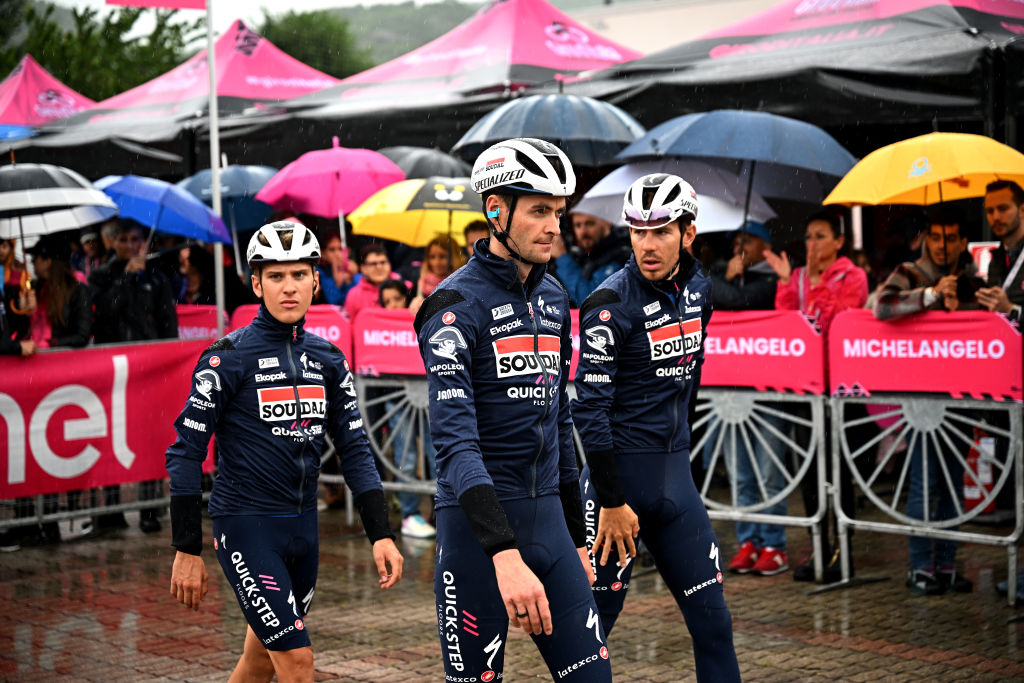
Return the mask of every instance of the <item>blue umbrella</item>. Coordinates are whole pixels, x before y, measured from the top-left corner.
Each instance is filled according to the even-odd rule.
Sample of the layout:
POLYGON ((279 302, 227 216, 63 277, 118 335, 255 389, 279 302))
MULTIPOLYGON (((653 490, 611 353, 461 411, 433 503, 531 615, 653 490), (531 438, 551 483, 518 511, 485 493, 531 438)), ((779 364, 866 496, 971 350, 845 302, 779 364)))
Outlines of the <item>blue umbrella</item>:
POLYGON ((767 198, 782 198, 819 204, 856 162, 855 158, 824 130, 803 121, 762 112, 731 110, 717 110, 680 116, 658 125, 618 154, 617 161, 629 162, 662 157, 676 157, 706 160, 729 169, 746 180, 753 191, 767 198))
POLYGON ((600 166, 610 163, 618 152, 644 134, 644 128, 631 116, 613 104, 587 97, 560 94, 528 96, 505 103, 480 119, 456 144, 452 151, 471 162, 490 145, 506 139, 518 137, 533 137, 542 139, 557 145, 568 155, 574 166, 589 167, 600 166))
POLYGON ((224 221, 193 195, 170 183, 151 178, 129 175, 125 176, 107 176, 93 184, 111 197, 118 206, 122 217, 131 218, 154 230, 209 242, 232 243, 224 221))

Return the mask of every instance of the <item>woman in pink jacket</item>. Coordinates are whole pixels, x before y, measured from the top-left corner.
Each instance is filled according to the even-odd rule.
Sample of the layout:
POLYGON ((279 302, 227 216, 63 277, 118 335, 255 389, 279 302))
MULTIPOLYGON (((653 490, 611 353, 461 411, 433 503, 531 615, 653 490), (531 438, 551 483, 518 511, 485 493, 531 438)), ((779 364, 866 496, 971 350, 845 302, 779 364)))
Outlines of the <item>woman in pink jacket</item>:
MULTIPOLYGON (((763 256, 779 277, 775 301, 776 309, 800 310, 815 321, 822 334, 826 334, 834 317, 843 310, 864 307, 868 296, 868 285, 866 273, 848 258, 840 255, 845 243, 842 224, 838 215, 819 211, 808 218, 805 230, 807 265, 793 270, 785 251, 778 255, 766 249, 763 256)), ((829 544, 827 519, 823 535, 823 562, 825 566, 824 583, 838 582, 841 577, 841 561, 837 540, 829 544)), ((803 480, 801 486, 806 512, 809 516, 819 509, 816 466, 813 462, 803 480)), ((854 516, 852 474, 843 466, 839 483, 844 511, 849 518, 854 516)), ((794 580, 813 581, 813 563, 810 558, 794 570, 794 580)), ((809 437, 797 435, 797 442, 802 443, 809 437)), ((838 539, 838 530, 834 525, 834 539, 838 539)), ((810 412, 802 417, 810 419, 810 412)))
POLYGON ((845 242, 839 217, 822 211, 812 215, 807 222, 805 233, 807 265, 793 270, 785 251, 778 255, 767 249, 764 253, 765 259, 779 277, 776 293, 776 309, 800 310, 817 322, 822 334, 826 334, 832 320, 841 310, 864 307, 868 296, 868 286, 866 273, 845 256, 840 255, 845 242))

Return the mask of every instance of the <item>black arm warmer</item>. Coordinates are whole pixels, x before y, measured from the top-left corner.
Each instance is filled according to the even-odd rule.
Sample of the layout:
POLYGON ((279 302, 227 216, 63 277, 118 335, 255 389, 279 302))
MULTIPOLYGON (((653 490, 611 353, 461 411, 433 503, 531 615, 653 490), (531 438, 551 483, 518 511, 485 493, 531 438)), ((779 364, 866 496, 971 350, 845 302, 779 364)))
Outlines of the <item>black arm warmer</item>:
POLYGON ((383 489, 371 489, 357 496, 354 501, 363 523, 365 532, 371 544, 383 538, 395 539, 395 535, 391 529, 389 524, 385 499, 383 489))
POLYGON ((574 547, 579 548, 586 547, 586 535, 581 494, 578 482, 560 483, 560 497, 568 530, 573 541, 574 547))
POLYGON ((177 495, 171 496, 170 509, 171 516, 172 538, 171 545, 181 552, 197 556, 201 555, 202 545, 202 494, 193 495, 177 495))
POLYGON ((504 511, 500 504, 493 486, 485 484, 480 484, 469 489, 459 498, 459 502, 470 523, 474 535, 485 553, 491 558, 499 552, 517 547, 517 541, 514 533, 510 527, 504 511))
POLYGON ((590 479, 602 507, 609 508, 621 507, 626 501, 620 484, 616 466, 614 452, 610 450, 596 450, 586 454, 590 472, 590 479))

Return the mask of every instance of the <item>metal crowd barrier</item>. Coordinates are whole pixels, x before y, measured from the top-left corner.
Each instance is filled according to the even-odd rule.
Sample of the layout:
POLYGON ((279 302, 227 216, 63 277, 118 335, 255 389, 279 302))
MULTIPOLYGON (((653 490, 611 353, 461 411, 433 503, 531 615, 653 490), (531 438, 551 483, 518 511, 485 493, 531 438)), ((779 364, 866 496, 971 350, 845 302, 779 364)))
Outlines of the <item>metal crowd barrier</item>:
POLYGON ((844 463, 854 480, 855 495, 863 495, 888 521, 854 519, 843 513, 842 486, 831 486, 842 554, 842 580, 833 586, 839 588, 888 578, 851 576, 849 534, 852 529, 1007 547, 1008 605, 1016 601, 1017 547, 1024 529, 1024 437, 1022 433, 1022 349, 1020 331, 1001 317, 985 313, 927 314, 907 318, 897 323, 876 321, 868 311, 849 311, 837 316, 830 334, 829 368, 832 393, 831 482, 837 482, 844 463), (927 483, 930 469, 935 476, 936 495, 946 494, 953 503, 955 514, 947 519, 935 519, 928 485, 922 487, 923 518, 912 517, 907 510, 912 454, 920 453, 922 478, 927 483), (1012 530, 1003 535, 956 528, 979 519, 1012 482, 1013 491, 1012 530), (851 439, 852 431, 872 421, 880 427, 878 435, 862 444, 851 439), (855 405, 873 407, 866 417, 850 412, 855 405), (974 489, 973 506, 965 504, 964 486, 974 489), (975 428, 997 441, 973 439, 975 428), (893 489, 883 489, 881 482, 896 476, 893 489), (967 462, 972 448, 980 466, 967 462), (990 467, 990 481, 980 473, 990 467))
POLYGON ((822 523, 827 511, 824 422, 825 398, 817 395, 799 395, 738 389, 709 388, 700 390, 694 431, 703 430, 703 435, 691 446, 691 461, 703 461, 703 479, 695 483, 712 519, 810 528, 812 537, 814 570, 818 581, 823 577, 822 523), (809 476, 815 476, 818 508, 803 514, 769 514, 764 512, 799 490, 809 476), (758 503, 742 505, 738 498, 737 466, 743 458, 749 463, 760 498, 758 503), (783 476, 784 486, 773 493, 768 487, 769 476, 761 467, 754 455, 756 447, 764 450, 772 466, 783 476), (724 476, 730 484, 725 490, 711 485, 724 476))

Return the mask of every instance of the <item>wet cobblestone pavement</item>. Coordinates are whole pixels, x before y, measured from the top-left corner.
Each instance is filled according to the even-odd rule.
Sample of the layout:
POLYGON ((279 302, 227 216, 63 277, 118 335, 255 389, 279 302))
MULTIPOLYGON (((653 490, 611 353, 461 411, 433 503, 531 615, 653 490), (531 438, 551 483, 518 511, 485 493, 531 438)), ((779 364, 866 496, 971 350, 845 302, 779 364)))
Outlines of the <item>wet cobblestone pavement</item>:
MULTIPOLYGON (((903 584, 906 538, 858 531, 853 547, 857 576, 889 576, 891 580, 810 596, 804 593, 813 586, 792 581, 792 571, 774 577, 726 576, 726 597, 734 618, 735 641, 744 681, 979 681, 1024 680, 1024 622, 1006 623, 1016 612, 994 593, 994 584, 1006 575, 1006 550, 991 546, 967 545, 958 554, 966 576, 976 584, 974 593, 917 598, 903 584)), ((167 591, 172 557, 168 531, 147 536, 137 530, 137 514, 129 514, 132 529, 98 539, 83 539, 0 555, 0 679, 12 681, 225 681, 241 652, 245 624, 212 552, 203 553, 211 579, 209 594, 198 614, 175 604, 167 591)), ((307 622, 314 645, 317 681, 443 681, 432 593, 433 541, 399 541, 407 562, 405 578, 393 592, 377 590, 368 544, 357 528, 345 527, 343 511, 321 512, 321 565, 316 598, 307 622)), ((653 572, 635 575, 626 609, 609 640, 616 681, 693 681, 692 651, 684 623, 668 591, 653 572)), ((509 635, 505 680, 551 680, 530 639, 517 631, 509 635)), ((809 545, 806 531, 790 528, 791 565, 800 560, 809 545)), ((736 548, 731 523, 715 522, 727 561, 736 548)))

